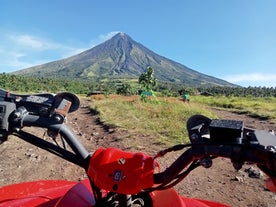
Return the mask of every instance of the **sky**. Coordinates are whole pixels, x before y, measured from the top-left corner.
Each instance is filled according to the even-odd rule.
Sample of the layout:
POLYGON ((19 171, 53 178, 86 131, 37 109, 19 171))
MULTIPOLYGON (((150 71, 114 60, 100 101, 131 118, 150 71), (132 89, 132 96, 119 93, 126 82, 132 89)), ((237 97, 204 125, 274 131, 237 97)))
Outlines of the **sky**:
POLYGON ((109 39, 118 32, 123 32, 127 34, 133 39, 158 54, 173 60, 199 72, 225 80, 245 87, 254 86, 276 87, 276 0, 270 0, 131 0, 49 0, 45 1, 33 0, 0 0, 0 73, 7 73, 69 57, 91 48, 109 39))

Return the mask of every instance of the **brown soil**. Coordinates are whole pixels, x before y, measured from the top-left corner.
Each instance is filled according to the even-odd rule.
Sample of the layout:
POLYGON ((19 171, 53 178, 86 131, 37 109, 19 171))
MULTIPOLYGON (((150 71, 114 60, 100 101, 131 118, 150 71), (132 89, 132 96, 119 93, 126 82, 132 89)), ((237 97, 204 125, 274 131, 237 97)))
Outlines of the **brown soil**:
MULTIPOLYGON (((265 189, 264 182, 266 178, 262 173, 260 178, 250 178, 247 171, 251 166, 245 165, 239 172, 235 171, 228 159, 216 159, 211 168, 207 169, 200 167, 196 169, 175 187, 178 191, 182 195, 221 202, 233 206, 247 206, 251 207, 255 206, 270 207, 276 206, 276 194, 265 189)), ((8 140, 0 145, 0 186, 27 181, 42 179, 54 179, 81 180, 86 177, 84 170, 45 151, 29 144, 14 136, 10 136, 8 140)), ((130 132, 117 129, 109 126, 109 127, 100 122, 98 115, 91 112, 88 106, 89 101, 83 101, 80 109, 76 112, 69 114, 67 123, 78 137, 87 150, 92 152, 100 147, 118 147, 127 150, 135 151, 140 150, 155 155, 159 150, 164 149, 164 146, 154 142, 154 139, 144 134, 134 134, 130 132)), ((234 114, 227 111, 216 109, 212 109, 221 118, 240 120, 244 121, 247 127, 262 129, 272 129, 276 131, 275 124, 267 120, 263 121, 243 115, 234 114)), ((165 159, 159 159, 159 165, 164 166, 176 159, 177 153, 165 155, 165 159)), ((27 130, 43 136, 45 130, 39 130, 35 128, 30 128, 27 130)), ((257 168, 254 165, 252 169, 256 172, 257 168)))

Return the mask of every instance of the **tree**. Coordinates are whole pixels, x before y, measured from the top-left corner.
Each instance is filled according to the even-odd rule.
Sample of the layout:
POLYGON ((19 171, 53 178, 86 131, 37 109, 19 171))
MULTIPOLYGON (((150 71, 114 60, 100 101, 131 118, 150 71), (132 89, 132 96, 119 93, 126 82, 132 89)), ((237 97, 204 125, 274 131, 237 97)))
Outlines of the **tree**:
POLYGON ((123 83, 120 87, 117 88, 117 94, 126 95, 130 95, 134 94, 134 90, 131 86, 131 85, 127 83, 123 83))
POLYGON ((159 102, 156 97, 153 91, 152 90, 153 87, 156 86, 157 83, 156 79, 153 74, 154 74, 154 72, 153 68, 149 66, 148 68, 147 66, 147 70, 146 72, 141 74, 138 81, 144 88, 145 89, 141 92, 140 97, 141 97, 143 101, 149 101, 150 99, 150 97, 154 97, 157 103, 159 103, 159 102))
POLYGON ((146 72, 141 74, 138 81, 140 85, 141 84, 147 91, 152 90, 152 89, 157 83, 156 78, 154 76, 154 71, 152 67, 150 65, 148 68, 147 66, 147 70, 146 72))

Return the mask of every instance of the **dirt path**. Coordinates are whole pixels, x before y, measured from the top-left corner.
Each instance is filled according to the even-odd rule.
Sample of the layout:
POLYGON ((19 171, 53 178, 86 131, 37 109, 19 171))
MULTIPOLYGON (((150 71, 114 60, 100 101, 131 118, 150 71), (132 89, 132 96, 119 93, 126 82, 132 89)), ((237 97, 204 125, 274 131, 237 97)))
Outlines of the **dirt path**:
MULTIPOLYGON (((186 179, 175 187, 180 193, 189 197, 194 197, 222 202, 233 206, 264 207, 271 207, 276 206, 276 195, 264 189, 264 183, 265 175, 260 178, 250 178, 246 171, 250 166, 246 165, 238 172, 235 171, 228 160, 222 159, 215 160, 212 168, 206 169, 200 167, 192 172, 186 179)), ((80 180, 86 177, 84 170, 53 155, 29 144, 15 137, 11 136, 9 140, 0 145, 0 186, 26 181, 42 179, 57 179, 80 180)), ((93 152, 96 148, 111 146, 129 150, 142 150, 154 155, 159 150, 163 149, 163 146, 152 145, 154 141, 145 135, 141 134, 132 135, 125 131, 116 130, 101 123, 97 114, 93 114, 88 107, 89 102, 84 101, 78 111, 69 115, 67 124, 71 127, 87 150, 93 152)), ((275 129, 275 124, 265 121, 257 120, 243 115, 239 115, 217 109, 213 109, 220 118, 245 120, 247 127, 267 129, 275 129)), ((170 163, 177 158, 177 154, 172 154, 160 160, 160 164, 163 165, 170 163)), ((43 136, 44 130, 39 131, 34 128, 27 129, 43 136)))

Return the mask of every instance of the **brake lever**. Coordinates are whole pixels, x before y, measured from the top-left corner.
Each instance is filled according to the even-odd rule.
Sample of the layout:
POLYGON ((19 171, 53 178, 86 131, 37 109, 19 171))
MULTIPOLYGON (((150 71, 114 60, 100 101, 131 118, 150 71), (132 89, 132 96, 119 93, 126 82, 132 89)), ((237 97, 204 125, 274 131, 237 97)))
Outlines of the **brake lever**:
POLYGON ((58 110, 63 109, 60 111, 64 111, 61 113, 70 113, 75 111, 79 108, 80 104, 80 102, 79 98, 75 95, 71 93, 67 92, 61 92, 63 93, 56 94, 54 98, 53 104, 52 105, 53 108, 57 108, 58 110), (71 103, 69 107, 67 104, 68 104, 69 101, 71 103))

